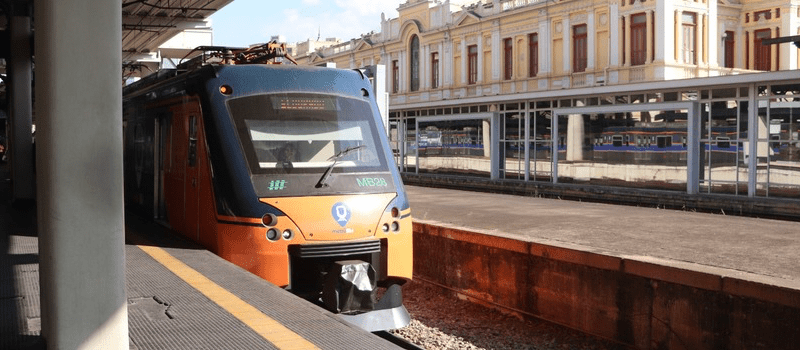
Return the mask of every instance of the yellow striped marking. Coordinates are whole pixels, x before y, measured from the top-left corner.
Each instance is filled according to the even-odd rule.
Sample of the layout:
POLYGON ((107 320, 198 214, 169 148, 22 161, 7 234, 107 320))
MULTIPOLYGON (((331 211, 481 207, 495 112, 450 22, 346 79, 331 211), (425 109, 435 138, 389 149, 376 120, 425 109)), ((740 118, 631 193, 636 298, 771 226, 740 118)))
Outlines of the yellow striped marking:
POLYGON ((158 247, 137 245, 137 246, 179 277, 230 313, 268 341, 281 349, 320 349, 313 344, 266 315, 251 305, 247 303, 174 257, 164 250, 158 247))

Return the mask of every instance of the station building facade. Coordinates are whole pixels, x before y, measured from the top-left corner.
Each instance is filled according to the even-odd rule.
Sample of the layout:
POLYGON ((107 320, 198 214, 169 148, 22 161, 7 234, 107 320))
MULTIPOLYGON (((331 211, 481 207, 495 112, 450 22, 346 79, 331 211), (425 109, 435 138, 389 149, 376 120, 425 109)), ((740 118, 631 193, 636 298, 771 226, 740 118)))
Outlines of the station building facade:
POLYGON ((551 183, 574 183, 676 191, 691 194, 715 193, 752 197, 800 198, 800 156, 798 134, 800 115, 800 80, 798 49, 791 43, 764 45, 767 39, 800 34, 800 1, 696 0, 513 0, 455 1, 409 0, 398 6, 399 18, 381 18, 381 31, 315 51, 300 58, 307 64, 333 63, 341 69, 380 65, 386 66, 391 138, 399 166, 408 173, 437 173, 551 183))

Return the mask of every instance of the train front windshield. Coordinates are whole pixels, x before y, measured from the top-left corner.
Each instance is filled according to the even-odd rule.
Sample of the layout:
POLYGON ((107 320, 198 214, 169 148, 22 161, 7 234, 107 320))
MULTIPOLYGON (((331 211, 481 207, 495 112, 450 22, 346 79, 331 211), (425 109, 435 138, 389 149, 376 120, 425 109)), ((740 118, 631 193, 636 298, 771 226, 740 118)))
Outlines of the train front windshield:
POLYGON ((254 186, 259 196, 292 196, 314 194, 354 193, 375 193, 395 190, 385 154, 378 137, 378 128, 369 103, 364 100, 333 95, 292 93, 288 94, 262 94, 228 100, 228 106, 247 160, 254 186))

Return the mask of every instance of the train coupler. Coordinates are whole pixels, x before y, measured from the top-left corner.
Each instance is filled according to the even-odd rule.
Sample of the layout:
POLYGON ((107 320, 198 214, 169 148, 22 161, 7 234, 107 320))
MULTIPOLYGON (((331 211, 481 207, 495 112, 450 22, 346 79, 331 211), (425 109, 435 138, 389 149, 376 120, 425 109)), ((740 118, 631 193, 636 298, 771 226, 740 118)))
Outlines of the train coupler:
POLYGON ((323 304, 330 310, 349 323, 371 332, 402 328, 410 323, 410 316, 402 302, 402 290, 399 284, 390 284, 382 297, 376 302, 376 287, 375 270, 369 263, 358 260, 336 261, 331 267, 326 277, 322 295, 323 304))
POLYGON ((376 274, 374 269, 369 263, 359 260, 347 260, 343 261, 337 261, 332 264, 326 276, 322 293, 322 299, 323 303, 328 310, 335 313, 353 313, 370 311, 374 309, 374 305, 376 286, 376 274))

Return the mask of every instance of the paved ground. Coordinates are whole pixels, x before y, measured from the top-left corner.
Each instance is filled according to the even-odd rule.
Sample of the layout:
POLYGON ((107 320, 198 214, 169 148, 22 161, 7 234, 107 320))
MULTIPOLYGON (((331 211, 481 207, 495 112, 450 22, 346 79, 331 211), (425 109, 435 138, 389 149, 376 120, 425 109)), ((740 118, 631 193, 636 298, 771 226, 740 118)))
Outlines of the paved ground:
POLYGON ((701 268, 706 267, 726 269, 734 274, 741 273, 752 274, 760 280, 800 289, 800 223, 794 222, 679 211, 485 193, 407 186, 414 220, 421 220, 514 238, 582 249, 611 255, 632 257, 648 260, 662 260, 679 264, 687 263, 701 268))

